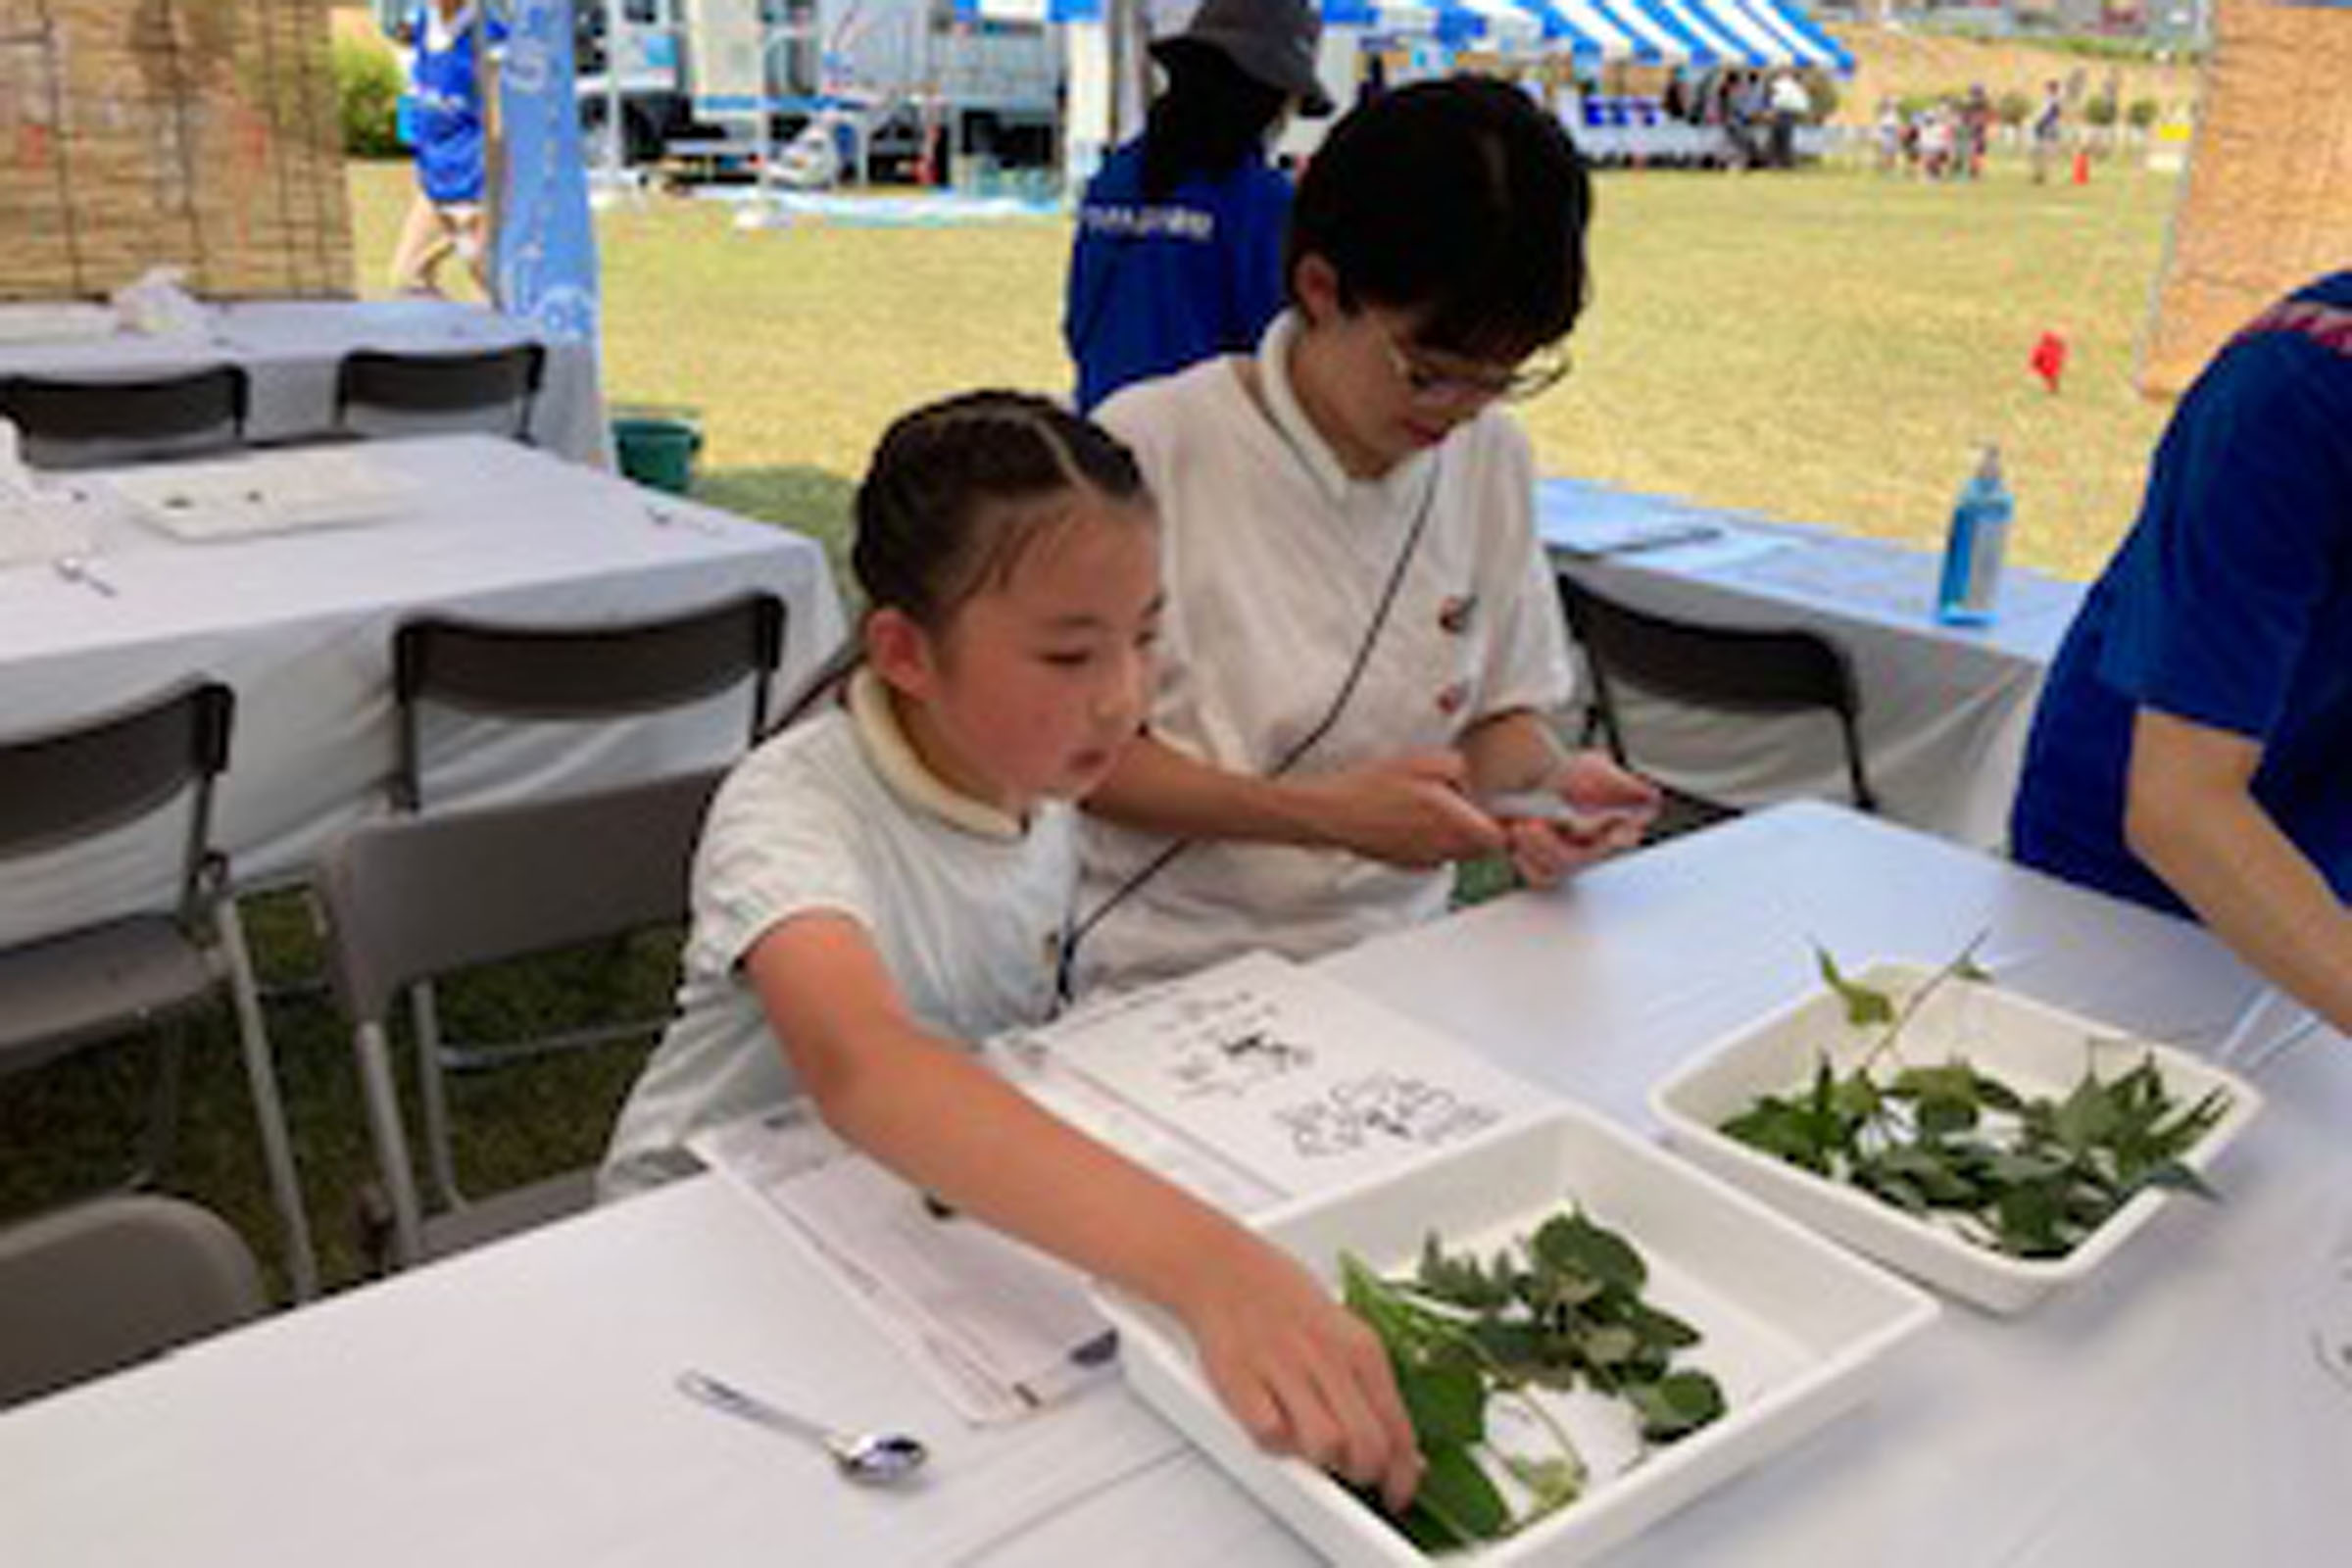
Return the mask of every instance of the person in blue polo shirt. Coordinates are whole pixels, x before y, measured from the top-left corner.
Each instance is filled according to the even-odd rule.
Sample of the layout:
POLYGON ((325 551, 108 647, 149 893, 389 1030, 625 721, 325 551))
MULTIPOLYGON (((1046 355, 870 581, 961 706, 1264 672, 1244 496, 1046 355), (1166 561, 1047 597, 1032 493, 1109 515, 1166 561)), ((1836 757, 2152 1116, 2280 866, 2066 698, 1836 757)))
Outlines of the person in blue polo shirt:
POLYGON ((2316 281, 2257 318, 2219 354, 2183 399, 2159 445, 2140 516, 2068 633, 2036 714, 2011 828, 2019 860, 2148 906, 2200 919, 2252 965, 2341 1032, 2352 1033, 2352 270, 2316 281))
POLYGON ((1144 133, 1115 151, 1089 184, 1078 212, 1062 329, 1077 369, 1077 403, 1085 411, 1130 382, 1173 372, 1210 356, 1251 348, 1283 303, 1281 253, 1292 198, 1290 179, 1267 165, 1267 141, 1290 110, 1320 116, 1332 107, 1314 73, 1321 22, 1313 0, 1205 0, 1186 31, 1152 45, 1169 84, 1151 110, 1144 133))
POLYGON ((415 110, 413 125, 416 189, 396 249, 391 277, 396 292, 437 296, 436 270, 454 250, 483 293, 487 295, 486 156, 491 119, 486 106, 495 101, 489 65, 479 52, 485 44, 493 53, 507 39, 508 25, 494 17, 477 19, 470 0, 433 0, 418 7, 404 27, 411 49, 410 81, 415 110))

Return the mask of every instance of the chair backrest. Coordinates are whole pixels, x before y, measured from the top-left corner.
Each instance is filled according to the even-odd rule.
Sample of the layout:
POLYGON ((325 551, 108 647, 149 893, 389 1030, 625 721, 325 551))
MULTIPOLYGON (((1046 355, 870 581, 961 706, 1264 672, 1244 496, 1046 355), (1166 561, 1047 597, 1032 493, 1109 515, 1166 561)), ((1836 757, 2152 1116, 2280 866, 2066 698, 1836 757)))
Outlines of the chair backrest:
POLYGON ((28 1399, 140 1361, 190 1341, 261 1316, 267 1303, 255 1259, 243 1240, 219 1215, 183 1200, 151 1195, 113 1195, 0 1230, 0 1406, 28 1399))
POLYGON ((1614 688, 1621 681, 1681 702, 1744 713, 1775 713, 1822 710, 1838 722, 1855 805, 1875 810, 1877 801, 1867 779, 1858 731, 1860 697, 1848 659, 1832 640, 1813 630, 1736 628, 1685 621, 1627 606, 1561 571, 1555 578, 1570 629, 1585 655, 1594 717, 1614 758, 1625 763, 1629 756, 1614 688))
POLYGON ((183 915, 192 915, 208 849, 214 782, 227 765, 234 710, 232 690, 220 682, 194 680, 124 709, 60 729, 0 740, 0 858, 31 855, 122 826, 164 807, 186 790, 194 790, 180 898, 183 915))
POLYGON ((394 998, 408 985, 477 965, 551 951, 683 918, 689 907, 690 862, 705 811, 724 770, 708 770, 615 790, 430 815, 386 818, 356 828, 331 849, 315 878, 328 929, 331 973, 346 1013, 358 1025, 385 1023, 394 998))
POLYGON ((187 373, 145 379, 75 379, 24 375, 0 378, 0 415, 14 422, 23 434, 24 459, 35 466, 61 468, 152 458, 190 456, 242 442, 250 399, 248 374, 240 366, 222 365, 187 373))
POLYGON ((354 1049, 379 1179, 389 1202, 394 1255, 405 1264, 419 1261, 428 1253, 427 1228, 387 1044, 389 1012, 403 988, 467 968, 538 954, 681 919, 688 913, 691 858, 705 811, 722 774, 713 770, 614 791, 433 815, 391 817, 357 829, 332 848, 314 879, 327 926, 330 973, 353 1031, 354 1049))
POLYGON ((351 411, 371 409, 399 416, 451 416, 500 409, 512 411, 512 437, 528 444, 532 412, 545 375, 546 348, 532 340, 503 348, 471 352, 427 354, 365 350, 347 353, 338 368, 334 413, 336 428, 349 430, 351 411))
POLYGON ((510 626, 437 616, 409 620, 396 630, 393 654, 394 694, 401 734, 394 804, 411 810, 421 807, 422 769, 419 706, 425 702, 525 719, 571 720, 628 715, 697 701, 749 679, 752 691, 749 738, 756 741, 765 727, 774 675, 782 661, 787 625, 786 606, 778 596, 763 591, 671 617, 613 625, 560 628, 510 626))

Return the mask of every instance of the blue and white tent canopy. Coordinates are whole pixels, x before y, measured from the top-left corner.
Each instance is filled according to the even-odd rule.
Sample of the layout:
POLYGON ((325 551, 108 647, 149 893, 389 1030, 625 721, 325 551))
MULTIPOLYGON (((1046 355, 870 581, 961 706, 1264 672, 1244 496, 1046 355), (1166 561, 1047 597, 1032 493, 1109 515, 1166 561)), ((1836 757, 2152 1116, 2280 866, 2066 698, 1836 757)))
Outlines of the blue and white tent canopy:
MULTIPOLYGON (((1566 50, 1586 63, 1686 64, 1701 69, 1716 66, 1803 66, 1851 74, 1853 57, 1806 14, 1798 0, 1319 0, 1326 24, 1396 34, 1437 37, 1447 42, 1566 50)), ((954 0, 955 15, 964 20, 1034 24, 1102 21, 1115 0, 954 0)))

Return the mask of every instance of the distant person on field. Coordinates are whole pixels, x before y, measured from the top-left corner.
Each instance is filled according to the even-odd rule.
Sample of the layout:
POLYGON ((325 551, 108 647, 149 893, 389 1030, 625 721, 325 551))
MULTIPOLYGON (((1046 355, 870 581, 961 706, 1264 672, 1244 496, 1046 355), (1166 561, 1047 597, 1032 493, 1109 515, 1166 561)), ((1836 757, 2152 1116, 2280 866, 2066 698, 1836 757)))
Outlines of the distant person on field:
POLYGON ((1886 95, 1879 101, 1875 123, 1878 172, 1883 174, 1896 172, 1904 167, 1906 160, 1906 124, 1896 100, 1886 95))
POLYGON ((391 272, 392 287, 401 294, 438 296, 437 270, 454 251, 485 296, 488 292, 487 149, 495 128, 495 53, 507 37, 507 25, 493 17, 478 17, 470 0, 426 0, 403 25, 411 46, 410 82, 414 105, 416 191, 396 247, 391 272))
POLYGON ((1314 72, 1321 22, 1312 0, 1206 0, 1185 32, 1152 45, 1168 87, 1152 106, 1143 134, 1115 151, 1091 181, 1078 210, 1063 324, 1064 341, 1077 368, 1077 405, 1088 411, 1122 386, 1253 344, 1282 303, 1280 253, 1292 201, 1292 182, 1268 165, 1268 145, 1293 111, 1324 115, 1332 107, 1314 72))
POLYGON ((1960 112, 1959 172, 1971 180, 1982 177, 1995 117, 1994 108, 1986 88, 1980 82, 1971 85, 1960 112))
POLYGON ((2011 828, 2018 859, 2118 896, 2200 920, 2248 962, 2341 1032, 2352 1033, 2352 270, 2319 280, 2258 318, 2216 357, 2180 405, 2157 450, 2140 516, 2069 630, 2036 713, 2011 828))
POLYGON ((2033 118, 2030 124, 2032 177, 2034 183, 2046 183, 2051 164, 2060 157, 2064 119, 2064 95, 2059 81, 2052 79, 2045 82, 2043 97, 2033 118))
POLYGON ((1795 131, 1811 115, 1813 106, 1810 95, 1798 75, 1793 71, 1783 71, 1773 77, 1769 91, 1770 125, 1771 129, 1770 162, 1773 168, 1788 169, 1795 167, 1795 131))

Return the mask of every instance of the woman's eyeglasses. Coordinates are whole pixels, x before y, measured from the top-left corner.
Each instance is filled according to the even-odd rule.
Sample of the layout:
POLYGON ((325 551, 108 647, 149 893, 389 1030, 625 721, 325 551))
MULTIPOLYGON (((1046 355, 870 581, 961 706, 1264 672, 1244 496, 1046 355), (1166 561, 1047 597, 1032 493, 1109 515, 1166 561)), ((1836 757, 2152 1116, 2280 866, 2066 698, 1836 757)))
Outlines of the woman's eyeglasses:
POLYGON ((1549 350, 1513 368, 1485 371, 1439 369, 1420 358, 1383 325, 1379 335, 1393 369, 1416 400, 1433 403, 1518 402, 1529 400, 1558 384, 1570 372, 1571 359, 1564 349, 1549 350))

